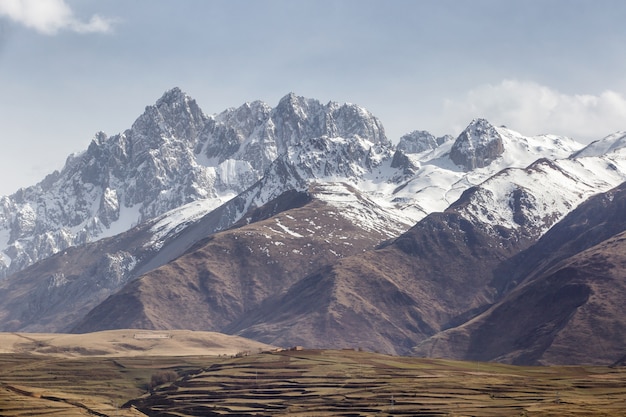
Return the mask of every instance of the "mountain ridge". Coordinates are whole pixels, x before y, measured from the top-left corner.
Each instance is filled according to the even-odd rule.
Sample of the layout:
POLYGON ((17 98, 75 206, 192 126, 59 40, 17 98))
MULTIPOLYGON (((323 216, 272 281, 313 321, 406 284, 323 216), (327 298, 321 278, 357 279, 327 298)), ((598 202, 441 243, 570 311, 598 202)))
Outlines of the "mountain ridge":
MULTIPOLYGON (((195 101, 177 88, 167 92, 124 132, 111 137, 98 133, 85 152, 69 157, 65 168, 36 185, 0 200, 0 238, 4 279, 0 281, 0 329, 15 331, 90 331, 116 327, 177 328, 185 326, 200 330, 227 331, 278 344, 327 343, 334 347, 355 346, 397 354, 415 353, 414 347, 454 332, 521 290, 531 274, 518 259, 592 195, 608 191, 626 181, 626 151, 618 133, 586 147, 568 138, 553 135, 527 136, 477 118, 455 139, 414 131, 395 146, 387 139, 381 122, 359 105, 320 102, 289 93, 273 108, 257 100, 215 115, 204 115, 195 101), (515 266, 515 277, 506 270, 515 266)), ((521 360, 559 360, 530 355, 521 360)), ((584 296, 573 309, 585 306, 584 296)), ((546 256, 532 262, 551 261, 546 256)))
POLYGON ((512 261, 523 266, 507 280, 515 283, 504 290, 505 294, 499 302, 470 321, 446 330, 418 344, 415 349, 415 354, 471 360, 490 360, 519 364, 563 364, 592 363, 609 365, 619 360, 623 353, 623 331, 626 327, 626 319, 615 311, 620 311, 625 290, 623 278, 623 253, 626 224, 623 216, 626 182, 614 189, 592 197, 575 209, 543 236, 536 244, 516 256, 512 261))

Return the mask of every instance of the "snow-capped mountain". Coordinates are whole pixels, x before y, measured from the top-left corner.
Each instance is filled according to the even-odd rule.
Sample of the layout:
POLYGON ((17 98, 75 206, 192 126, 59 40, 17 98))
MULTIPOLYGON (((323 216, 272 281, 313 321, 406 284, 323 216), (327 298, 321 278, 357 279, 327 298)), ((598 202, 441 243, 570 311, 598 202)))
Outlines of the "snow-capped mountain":
MULTIPOLYGON (((284 294, 245 314, 226 329, 230 332, 279 344, 291 341, 313 347, 324 347, 331 343, 333 347, 356 346, 398 354, 409 354, 414 345, 453 326, 467 322, 497 302, 522 281, 508 261, 530 246, 552 226, 556 228, 570 211, 600 190, 607 190, 626 181, 626 149, 620 149, 598 157, 565 158, 560 160, 540 159, 526 168, 507 168, 469 189, 443 213, 431 213, 408 231, 379 249, 339 260, 330 266, 303 277, 284 294)), ((541 303, 534 303, 536 322, 549 324, 554 318, 541 312, 541 303)), ((554 255, 544 247, 533 262, 535 266, 554 255)), ((606 363, 607 357, 618 358, 612 353, 601 357, 588 357, 583 360, 594 363, 606 363)), ((583 357, 582 349, 576 347, 576 338, 572 338, 567 348, 583 357)), ((556 355, 550 361, 568 363, 568 358, 556 355)), ((577 224, 582 234, 586 223, 579 218, 577 224)), ((449 339, 447 349, 453 350, 456 339, 449 339)), ((526 328, 525 333, 532 335, 536 328, 526 328)), ((568 295, 554 295, 555 299, 563 299, 568 295)), ((609 320, 616 309, 602 319, 609 320)), ((432 352, 446 352, 446 346, 432 352)), ((603 218, 603 213, 595 213, 598 220, 603 218)), ((615 317, 621 324, 623 318, 615 317)), ((544 311, 551 311, 548 304, 544 311)))
POLYGON ((50 175, 38 184, 0 199, 0 275, 5 276, 63 249, 120 233, 135 225, 194 201, 202 201, 207 212, 254 185, 279 156, 293 158, 305 177, 333 177, 360 176, 391 154, 392 144, 386 139, 381 123, 367 111, 355 105, 331 103, 323 105, 316 101, 289 94, 273 109, 261 102, 248 103, 215 116, 205 116, 193 99, 176 88, 165 93, 153 106, 149 106, 128 131, 111 137, 98 132, 86 151, 69 157, 63 169, 50 175), (327 160, 324 156, 336 155, 334 160, 327 160), (299 153, 291 148, 304 147, 299 153))
POLYGON ((570 139, 552 135, 529 137, 475 118, 457 138, 438 138, 419 130, 404 136, 396 147, 386 137, 381 123, 365 109, 352 104, 327 103, 288 94, 274 108, 257 101, 214 115, 204 115, 193 99, 174 88, 146 110, 128 130, 112 137, 98 133, 85 152, 69 157, 65 167, 40 183, 0 200, 0 239, 5 280, 0 283, 0 329, 46 331, 72 328, 93 330, 100 326, 128 325, 170 328, 183 325, 236 332, 287 341, 302 333, 302 324, 314 340, 355 341, 369 332, 383 332, 367 343, 374 350, 377 343, 390 353, 407 352, 422 339, 487 308, 506 289, 495 281, 497 265, 529 246, 590 195, 609 190, 626 180, 626 152, 620 132, 586 147, 570 139), (177 299, 193 297, 189 312, 177 299), (328 333, 313 323, 333 323, 328 333), (310 255, 305 268, 300 264, 303 252, 310 255), (154 314, 166 305, 161 300, 168 300, 166 314, 154 314))
POLYGON ((456 142, 445 137, 437 139, 424 132, 415 132, 404 137, 396 150, 386 137, 381 123, 366 110, 356 105, 332 103, 324 105, 315 100, 288 94, 273 108, 259 101, 248 103, 212 116, 205 115, 194 100, 175 87, 166 93, 137 119, 130 129, 113 136, 98 132, 85 152, 70 156, 62 170, 51 174, 38 184, 0 199, 0 275, 5 276, 61 250, 122 232, 135 225, 192 202, 202 202, 198 209, 208 212, 251 187, 267 173, 288 170, 294 175, 267 176, 264 189, 238 211, 240 217, 251 205, 263 204, 292 186, 303 191, 311 180, 326 182, 346 182, 364 192, 407 228, 431 211, 443 209, 468 187, 478 183, 504 167, 523 166, 540 157, 563 156, 582 146, 562 138, 525 138, 503 128, 493 128, 485 121, 474 121, 456 142), (501 141, 505 149, 500 157, 480 170, 466 171, 450 162, 451 147, 465 137, 480 140, 479 125, 501 141), (514 151, 519 142, 533 140, 542 144, 527 148, 525 154, 514 151))
POLYGON ((619 131, 600 140, 594 141, 578 152, 574 153, 571 158, 590 156, 600 156, 625 147, 626 145, 626 131, 619 131))
MULTIPOLYGON (((415 154, 404 154, 399 150, 404 159, 395 154, 394 159, 403 160, 409 167, 410 175, 398 176, 398 170, 408 166, 398 165, 384 176, 393 180, 375 181, 362 181, 359 185, 361 189, 369 190, 373 195, 380 197, 381 204, 392 205, 404 215, 416 221, 433 212, 442 211, 459 198, 466 189, 479 184, 505 168, 524 168, 540 158, 557 159, 567 158, 574 152, 581 149, 583 145, 569 138, 555 135, 544 135, 528 137, 504 127, 495 127, 483 119, 474 119, 456 140, 446 140, 434 149, 415 154), (497 142, 502 151, 497 157, 483 155, 475 152, 482 144, 491 141, 497 142), (479 165, 467 170, 463 163, 465 159, 479 165), (457 154, 457 164, 452 159, 453 154, 457 154)), ((389 167, 394 167, 391 160, 389 167)))
POLYGON ((623 312, 623 301, 626 294, 626 284, 624 270, 626 223, 626 182, 615 188, 593 196, 581 204, 545 234, 535 244, 505 262, 499 278, 500 284, 508 287, 494 304, 470 320, 457 322, 448 328, 419 343, 413 352, 421 356, 433 356, 476 361, 495 361, 526 365, 551 364, 573 364, 624 365, 624 332, 626 328, 626 316, 623 312))

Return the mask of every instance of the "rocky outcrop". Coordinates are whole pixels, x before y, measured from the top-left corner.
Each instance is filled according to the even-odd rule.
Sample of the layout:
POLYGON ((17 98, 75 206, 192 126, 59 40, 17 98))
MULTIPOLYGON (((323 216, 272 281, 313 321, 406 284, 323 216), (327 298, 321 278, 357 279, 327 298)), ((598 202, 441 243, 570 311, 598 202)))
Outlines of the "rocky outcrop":
POLYGON ((433 150, 442 144, 454 138, 452 136, 448 135, 437 137, 426 131, 415 131, 402 136, 397 146, 397 150, 399 150, 406 154, 417 153, 433 150))
POLYGON ((499 133, 489 122, 483 119, 475 119, 470 124, 459 136, 452 147, 450 153, 450 159, 457 165, 462 167, 466 172, 477 168, 482 168, 488 165, 504 152, 504 145, 502 136, 499 133))

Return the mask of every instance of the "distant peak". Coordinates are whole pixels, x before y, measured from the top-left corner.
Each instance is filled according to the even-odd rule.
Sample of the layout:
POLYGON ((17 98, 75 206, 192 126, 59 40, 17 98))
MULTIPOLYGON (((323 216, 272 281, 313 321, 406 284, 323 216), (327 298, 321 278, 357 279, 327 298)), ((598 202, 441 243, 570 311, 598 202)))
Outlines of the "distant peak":
POLYGON ((288 106, 292 107, 303 103, 310 100, 311 99, 306 99, 305 97, 299 96, 292 92, 291 92, 286 95, 280 99, 278 106, 279 107, 283 107, 288 106))
POLYGON ((595 156, 601 156, 618 150, 626 147, 626 131, 619 131, 599 140, 597 140, 592 142, 583 148, 571 155, 571 158, 595 156))
POLYGON ((483 118, 474 118, 469 124, 466 130, 474 128, 493 128, 494 126, 487 120, 483 118))
POLYGON ((158 107, 164 104, 169 105, 176 103, 181 103, 189 99, 189 96, 185 93, 178 87, 174 87, 163 94, 156 104, 158 107))
POLYGON ((153 132, 160 132, 160 134, 169 136, 173 135, 178 137, 191 139, 203 126, 206 117, 195 101, 178 87, 175 87, 165 92, 153 105, 146 106, 144 113, 132 124, 131 130, 146 132, 151 131, 150 137, 156 137, 153 132))
POLYGON ((473 120, 468 126, 459 136, 451 149, 450 156, 451 160, 456 164, 465 168, 465 170, 471 170, 486 166, 504 152, 504 145, 502 137, 495 127, 485 119, 479 118, 473 120))
POLYGON ((482 118, 474 118, 457 139, 457 141, 461 141, 473 143, 480 142, 478 143, 489 142, 496 139, 501 139, 500 135, 495 127, 488 121, 482 118))
POLYGON ((322 107, 320 103, 315 99, 306 98, 306 97, 299 96, 291 92, 283 97, 279 102, 276 109, 279 113, 288 114, 296 114, 303 116, 311 109, 318 108, 322 107))
POLYGON ((435 149, 438 145, 436 138, 432 134, 427 131, 421 130, 416 130, 402 136, 397 146, 397 149, 405 153, 420 153, 429 150, 435 149))

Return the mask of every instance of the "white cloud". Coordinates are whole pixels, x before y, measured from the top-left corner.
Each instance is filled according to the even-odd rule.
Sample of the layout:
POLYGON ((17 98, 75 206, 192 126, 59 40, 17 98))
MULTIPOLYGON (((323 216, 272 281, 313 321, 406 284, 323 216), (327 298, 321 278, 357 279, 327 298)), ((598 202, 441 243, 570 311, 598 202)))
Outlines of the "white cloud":
POLYGON ((64 0, 0 0, 0 17, 4 16, 25 26, 47 35, 54 35, 60 30, 70 30, 78 33, 109 32, 112 28, 112 20, 101 17, 97 15, 92 16, 90 20, 85 22, 76 18, 70 7, 66 4, 64 0))
POLYGON ((458 99, 449 99, 444 102, 445 118, 452 122, 455 129, 462 130, 472 118, 483 117, 495 124, 503 124, 526 135, 548 133, 564 135, 583 141, 599 139, 618 130, 626 130, 626 99, 622 93, 608 90, 598 95, 582 94, 568 95, 533 82, 512 80, 506 80, 496 85, 489 84, 480 86, 467 92, 465 96, 458 99))

